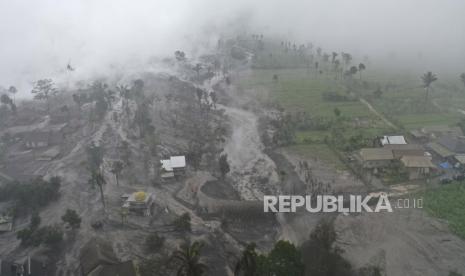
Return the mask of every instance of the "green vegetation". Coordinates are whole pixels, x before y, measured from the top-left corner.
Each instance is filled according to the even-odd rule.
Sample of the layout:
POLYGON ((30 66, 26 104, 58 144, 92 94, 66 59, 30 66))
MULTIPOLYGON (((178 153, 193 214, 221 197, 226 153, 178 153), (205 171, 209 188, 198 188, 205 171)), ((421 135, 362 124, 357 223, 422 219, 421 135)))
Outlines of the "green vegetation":
POLYGON ((25 213, 45 206, 59 197, 59 191, 61 184, 61 179, 58 177, 53 177, 48 181, 44 180, 41 178, 37 178, 27 182, 22 183, 17 181, 9 183, 0 187, 0 201, 14 200, 16 204, 16 211, 25 213))
POLYGON ((21 240, 21 245, 26 246, 31 246, 35 247, 39 246, 43 244, 51 248, 55 248, 60 244, 63 239, 63 232, 58 225, 52 225, 46 226, 39 228, 41 221, 40 217, 37 213, 33 213, 30 223, 28 227, 17 232, 17 239, 21 240))
POLYGON ((180 264, 178 270, 177 275, 184 276, 200 276, 204 274, 208 268, 205 264, 200 261, 200 252, 204 245, 203 243, 196 241, 190 244, 187 243, 182 245, 179 250, 175 251, 172 258, 180 264))
POLYGON ((80 216, 79 216, 75 210, 67 209, 64 215, 61 217, 63 222, 68 223, 69 226, 74 229, 80 228, 81 222, 82 221, 80 216))
MULTIPOLYGON (((235 267, 235 275, 240 276, 262 276, 273 275, 280 276, 323 275, 338 275, 340 276, 361 275, 354 272, 349 262, 342 257, 343 250, 334 245, 337 235, 331 222, 322 220, 312 232, 308 240, 299 248, 287 241, 278 241, 270 252, 261 254, 257 252, 255 244, 248 244, 245 248, 235 267)), ((362 275, 380 275, 382 274, 366 273, 362 275)), ((380 272, 379 267, 372 270, 380 272)))
POLYGON ((461 183, 455 183, 446 185, 436 189, 429 190, 424 193, 424 206, 429 213, 439 218, 447 220, 452 231, 461 237, 465 239, 465 213, 463 210, 463 206, 465 206, 465 186, 463 182, 461 183))
POLYGON ((224 154, 220 156, 219 159, 218 164, 219 162, 219 167, 221 174, 222 178, 224 179, 227 173, 228 174, 230 171, 230 167, 229 163, 227 159, 227 154, 224 154))
POLYGON ((151 234, 147 236, 145 243, 147 250, 150 252, 156 253, 163 245, 165 241, 165 238, 160 236, 156 233, 151 233, 151 234))
POLYGON ((309 159, 316 157, 316 156, 323 161, 327 163, 335 166, 335 168, 343 170, 347 168, 345 166, 341 161, 335 153, 325 144, 304 144, 300 145, 293 145, 286 148, 286 150, 295 155, 302 156, 302 158, 309 159))
POLYGON ((185 232, 190 232, 191 230, 191 218, 189 214, 190 213, 184 213, 173 221, 173 225, 176 231, 185 232))

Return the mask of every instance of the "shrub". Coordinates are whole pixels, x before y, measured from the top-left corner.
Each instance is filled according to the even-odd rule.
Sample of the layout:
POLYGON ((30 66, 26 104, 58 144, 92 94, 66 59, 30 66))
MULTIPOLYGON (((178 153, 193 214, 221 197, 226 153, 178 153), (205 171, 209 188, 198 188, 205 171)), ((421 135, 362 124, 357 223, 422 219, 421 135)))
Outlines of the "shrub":
POLYGON ((149 251, 153 252, 159 249, 163 246, 165 239, 165 238, 160 236, 156 233, 153 233, 146 237, 146 246, 149 251))
POLYGON ((179 217, 175 220, 174 219, 173 225, 176 231, 180 231, 189 232, 191 231, 191 218, 189 214, 187 213, 185 213, 179 217))
POLYGON ((64 222, 69 224, 73 229, 80 228, 81 221, 81 217, 79 216, 75 210, 67 209, 65 214, 61 217, 63 221, 64 222))

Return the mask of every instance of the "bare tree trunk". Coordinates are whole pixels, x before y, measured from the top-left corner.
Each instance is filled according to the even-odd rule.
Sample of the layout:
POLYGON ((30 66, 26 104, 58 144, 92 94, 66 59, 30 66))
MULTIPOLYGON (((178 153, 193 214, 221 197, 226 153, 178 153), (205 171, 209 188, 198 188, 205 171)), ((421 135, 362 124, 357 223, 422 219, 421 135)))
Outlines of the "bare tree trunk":
POLYGON ((102 204, 105 212, 106 208, 106 205, 104 197, 103 187, 104 186, 100 185, 99 186, 100 193, 102 204))

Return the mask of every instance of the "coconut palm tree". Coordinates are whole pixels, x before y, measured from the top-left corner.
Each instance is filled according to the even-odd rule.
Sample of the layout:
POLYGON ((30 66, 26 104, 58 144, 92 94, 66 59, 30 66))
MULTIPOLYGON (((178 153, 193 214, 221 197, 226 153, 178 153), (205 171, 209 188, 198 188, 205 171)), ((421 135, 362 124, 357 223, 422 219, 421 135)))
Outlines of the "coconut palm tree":
POLYGON ((430 88, 432 83, 438 79, 437 76, 430 71, 421 76, 421 78, 423 82, 424 87, 426 91, 425 103, 428 99, 429 93, 430 88))
POLYGON ((104 196, 103 186, 106 184, 106 181, 101 167, 103 162, 104 148, 101 146, 96 145, 92 142, 86 149, 87 157, 87 167, 91 174, 90 178, 88 182, 93 186, 97 186, 99 188, 101 200, 104 209, 105 211, 106 206, 104 196))
POLYGON ((13 96, 13 103, 15 103, 15 96, 18 91, 16 87, 14 86, 10 86, 8 90, 8 92, 12 94, 13 96))
POLYGON ((119 177, 124 167, 124 163, 122 161, 118 160, 112 163, 111 174, 112 172, 115 176, 117 186, 119 186, 119 177))
POLYGON ((362 78, 362 71, 366 69, 366 66, 362 63, 360 63, 358 67, 359 74, 360 76, 360 81, 362 78))
POLYGON ((336 52, 332 52, 332 63, 335 63, 336 58, 338 55, 338 53, 336 52))
POLYGON ((185 244, 181 246, 179 250, 175 251, 173 254, 173 259, 179 261, 179 266, 176 276, 202 276, 206 271, 208 267, 204 264, 200 262, 200 251, 204 245, 203 243, 196 241, 191 244, 185 244))
POLYGON ((257 254, 255 250, 256 246, 254 243, 249 243, 246 247, 243 252, 241 257, 235 267, 234 274, 236 276, 254 276, 256 275, 257 267, 257 254))

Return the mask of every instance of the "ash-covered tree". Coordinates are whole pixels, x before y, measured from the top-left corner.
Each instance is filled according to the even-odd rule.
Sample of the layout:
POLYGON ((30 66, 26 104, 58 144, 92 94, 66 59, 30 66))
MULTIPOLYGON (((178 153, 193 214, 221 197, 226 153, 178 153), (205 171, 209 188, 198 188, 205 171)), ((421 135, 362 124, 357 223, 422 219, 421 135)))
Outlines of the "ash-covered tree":
POLYGON ((380 86, 378 84, 377 88, 373 93, 373 95, 377 98, 381 98, 383 93, 383 91, 382 91, 380 86))
POLYGON ((193 68, 193 69, 196 73, 197 74, 197 78, 201 77, 200 76, 200 72, 202 69, 202 65, 199 63, 197 63, 193 68))
POLYGON ((150 117, 149 106, 150 105, 146 102, 141 102, 141 103, 137 105, 137 109, 134 116, 134 123, 138 126, 139 134, 139 138, 143 138, 147 134, 152 134, 155 130, 155 129, 151 124, 152 121, 150 117))
POLYGON ((55 96, 59 93, 52 79, 42 79, 35 82, 35 83, 31 92, 33 95, 34 93, 34 99, 39 100, 43 100, 46 102, 47 106, 47 112, 51 111, 50 110, 50 98, 55 96))
POLYGON ((426 92, 425 101, 425 103, 428 99, 429 93, 431 86, 432 83, 438 79, 437 76, 430 71, 421 76, 421 79, 426 92))
POLYGON ((341 55, 343 62, 345 66, 346 69, 348 65, 349 66, 352 60, 352 55, 348 53, 342 52, 341 55))
POLYGON ((174 55, 177 61, 184 61, 186 60, 186 56, 184 52, 179 50, 178 50, 176 51, 175 51, 174 55))
POLYGON ((150 233, 145 240, 145 244, 147 251, 151 252, 156 253, 156 251, 160 249, 163 245, 165 240, 165 238, 161 236, 156 233, 150 233))
POLYGON ((205 275, 208 268, 205 264, 200 261, 201 257, 200 252, 204 245, 204 244, 198 241, 194 241, 196 242, 183 244, 180 248, 173 253, 172 259, 178 263, 178 269, 176 275, 181 276, 200 276, 205 275))
POLYGON ((333 223, 324 219, 317 226, 310 235, 310 239, 303 244, 301 248, 303 264, 304 264, 304 275, 307 276, 319 275, 326 276, 353 276, 354 274, 350 263, 342 257, 343 250, 340 248, 334 245, 337 235, 334 229, 333 223))
POLYGON ((63 230, 57 225, 50 225, 39 229, 40 233, 41 233, 42 239, 43 244, 44 244, 50 248, 56 248, 60 245, 63 240, 63 230))
POLYGON ((10 107, 11 112, 14 114, 16 113, 16 105, 15 105, 13 100, 6 94, 2 94, 0 97, 0 102, 5 105, 10 107))
POLYGON ((101 146, 95 145, 92 141, 91 145, 86 148, 87 158, 87 168, 90 172, 91 176, 88 182, 94 187, 98 187, 100 194, 101 201, 104 208, 104 210, 106 206, 104 196, 103 187, 106 183, 101 167, 103 160, 104 152, 104 148, 101 146))
POLYGON ((15 96, 18 91, 16 87, 14 86, 10 86, 8 90, 9 93, 12 94, 13 98, 13 103, 15 103, 15 96))
POLYGON ((122 161, 118 160, 112 163, 111 172, 112 173, 114 174, 117 186, 119 186, 119 178, 121 173, 124 168, 124 163, 122 161))
POLYGON ((211 91, 210 94, 210 98, 212 102, 214 108, 216 109, 216 104, 218 100, 218 99, 217 95, 215 91, 211 91))
POLYGON ((360 76, 360 80, 362 80, 362 70, 363 72, 366 68, 366 66, 362 63, 361 62, 358 66, 359 76, 360 76))
POLYGON ((256 275, 264 276, 267 275, 284 276, 293 275, 298 276, 302 275, 304 269, 304 265, 302 261, 301 253, 297 247, 288 241, 280 240, 275 245, 273 249, 266 255, 260 255, 258 259, 258 272, 256 275))
POLYGON ((189 214, 189 213, 186 212, 179 217, 177 218, 173 221, 173 225, 176 231, 185 232, 190 232, 191 230, 191 218, 189 214))
POLYGON ((226 174, 228 174, 230 171, 230 166, 228 161, 228 157, 227 154, 224 154, 220 156, 218 161, 219 165, 220 172, 223 179, 225 178, 226 174))
POLYGON ((234 275, 237 276, 257 276, 258 264, 257 265, 258 254, 256 251, 256 244, 254 243, 249 243, 251 244, 247 244, 240 258, 236 264, 234 270, 234 275))
POLYGON ((460 79, 464 86, 465 88, 465 73, 463 73, 460 75, 460 79))
POLYGON ((91 86, 90 88, 92 92, 91 94, 91 98, 94 102, 95 100, 95 105, 92 111, 95 115, 97 120, 102 120, 105 115, 110 105, 110 102, 108 98, 108 86, 106 83, 99 81, 95 81, 91 86))
POLYGON ((81 218, 77 213, 76 211, 71 209, 67 209, 65 213, 61 218, 63 222, 68 224, 71 228, 75 229, 80 228, 81 223, 82 219, 81 218))
POLYGON ((358 68, 355 66, 351 66, 349 70, 349 73, 351 77, 357 73, 358 72, 358 68))

